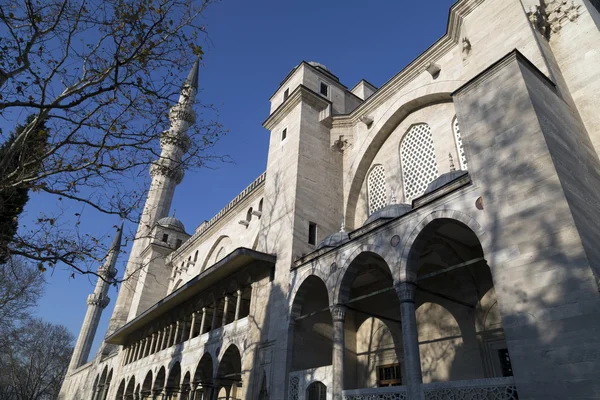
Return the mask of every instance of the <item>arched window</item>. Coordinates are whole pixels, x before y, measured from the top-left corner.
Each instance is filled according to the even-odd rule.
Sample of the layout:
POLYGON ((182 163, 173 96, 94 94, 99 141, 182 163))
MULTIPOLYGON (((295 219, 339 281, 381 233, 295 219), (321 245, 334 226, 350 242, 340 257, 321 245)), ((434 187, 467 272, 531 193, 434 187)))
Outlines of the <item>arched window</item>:
POLYGON ((326 392, 327 388, 322 382, 316 381, 315 381, 308 386, 307 391, 307 400, 326 400, 326 392))
POLYGON ((262 212, 263 210, 263 200, 261 197, 261 200, 259 202, 258 211, 262 212))
POLYGON ((459 164, 461 170, 468 170, 466 155, 464 149, 458 121, 456 116, 455 116, 452 124, 454 137, 457 150, 459 157, 459 164))
POLYGON ((194 257, 194 264, 197 260, 198 256, 198 250, 196 250, 194 257))
POLYGON ((251 206, 247 212, 246 221, 249 222, 251 221, 252 217, 253 208, 251 206))
POLYGON ((387 205, 387 193, 385 175, 385 170, 383 165, 375 165, 371 170, 368 176, 367 181, 368 205, 369 215, 387 205))
POLYGON ((408 202, 422 194, 430 183, 438 177, 438 168, 435 154, 431 129, 428 124, 416 124, 409 129, 402 140, 400 147, 400 158, 403 178, 404 192, 405 200, 408 202))

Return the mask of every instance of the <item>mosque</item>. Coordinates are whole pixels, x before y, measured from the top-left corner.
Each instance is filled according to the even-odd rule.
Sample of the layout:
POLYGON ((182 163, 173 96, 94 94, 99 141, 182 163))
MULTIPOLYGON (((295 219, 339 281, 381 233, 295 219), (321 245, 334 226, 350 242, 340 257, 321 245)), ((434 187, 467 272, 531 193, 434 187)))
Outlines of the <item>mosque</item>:
MULTIPOLYGON (((65 400, 140 400, 144 399, 225 400, 600 399, 600 54, 600 2, 596 0, 458 0, 450 9, 446 34, 379 88, 364 79, 349 88, 326 65, 303 61, 290 71, 270 98, 270 111, 262 126, 271 132, 266 170, 216 215, 193 230, 169 214, 176 187, 184 177, 177 164, 190 145, 185 132, 194 121, 193 101, 199 84, 197 62, 184 83, 179 101, 170 111, 171 128, 161 139, 162 155, 150 171, 152 182, 109 326, 99 352, 87 362, 100 315, 109 302, 106 284, 101 279, 87 301, 88 309, 60 395, 65 400)), ((99 275, 113 278, 121 239, 119 232, 99 275)))

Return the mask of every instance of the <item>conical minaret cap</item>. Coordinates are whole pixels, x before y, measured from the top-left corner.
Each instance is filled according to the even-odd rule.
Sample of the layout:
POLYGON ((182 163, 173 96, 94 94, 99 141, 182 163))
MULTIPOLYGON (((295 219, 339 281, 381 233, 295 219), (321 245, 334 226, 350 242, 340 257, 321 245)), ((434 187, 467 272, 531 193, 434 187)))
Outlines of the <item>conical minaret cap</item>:
POLYGON ((183 85, 185 87, 193 87, 191 88, 197 89, 198 87, 199 73, 199 64, 200 60, 201 59, 197 58, 190 72, 183 85))

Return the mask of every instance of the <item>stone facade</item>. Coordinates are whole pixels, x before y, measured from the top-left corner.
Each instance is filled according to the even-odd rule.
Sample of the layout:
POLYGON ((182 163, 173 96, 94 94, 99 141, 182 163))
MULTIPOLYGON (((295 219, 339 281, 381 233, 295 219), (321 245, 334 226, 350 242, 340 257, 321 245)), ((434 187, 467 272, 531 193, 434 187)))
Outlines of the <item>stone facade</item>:
MULTIPOLYGON (((600 399, 600 361, 598 331, 600 327, 600 160, 600 15, 597 1, 459 0, 450 10, 448 33, 379 89, 363 79, 350 90, 322 64, 302 62, 290 72, 272 96, 270 114, 263 124, 271 133, 266 171, 220 212, 189 235, 181 222, 167 216, 180 174, 153 171, 153 184, 126 274, 132 278, 121 291, 100 353, 85 365, 81 353, 68 372, 61 395, 65 399, 119 400, 127 398, 332 400, 343 399, 600 399)), ((172 116, 174 137, 181 138, 193 114, 183 97, 172 116)), ((162 144, 170 158, 182 156, 184 139, 162 144)), ((79 339, 87 344, 96 329, 86 322, 79 339)))

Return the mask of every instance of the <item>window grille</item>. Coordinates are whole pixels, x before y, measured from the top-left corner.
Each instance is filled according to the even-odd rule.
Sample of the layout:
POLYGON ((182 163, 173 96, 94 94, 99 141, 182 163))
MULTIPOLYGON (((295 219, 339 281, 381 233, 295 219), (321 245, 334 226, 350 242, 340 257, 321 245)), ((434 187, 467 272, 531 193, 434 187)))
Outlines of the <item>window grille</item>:
POLYGON ((385 168, 381 165, 375 165, 370 172, 367 179, 368 201, 369 215, 382 208, 387 205, 387 195, 385 175, 385 168))
POLYGON ((435 154, 432 135, 430 126, 426 124, 418 124, 411 127, 403 138, 400 148, 400 156, 403 178, 404 192, 406 201, 410 201, 424 192, 427 187, 438 175, 438 169, 435 154))
POLYGON ((461 136, 460 129, 457 117, 454 117, 453 124, 453 129, 454 137, 459 157, 459 164, 461 170, 467 170, 468 166, 467 165, 467 161, 463 145, 462 137, 461 136))

